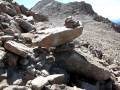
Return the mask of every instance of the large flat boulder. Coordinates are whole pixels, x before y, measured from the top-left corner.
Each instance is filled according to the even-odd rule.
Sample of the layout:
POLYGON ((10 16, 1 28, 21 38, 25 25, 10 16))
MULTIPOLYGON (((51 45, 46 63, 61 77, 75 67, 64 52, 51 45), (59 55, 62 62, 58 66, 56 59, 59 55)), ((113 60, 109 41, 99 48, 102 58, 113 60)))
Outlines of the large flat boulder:
POLYGON ((32 42, 34 46, 47 47, 47 48, 52 47, 59 46, 59 45, 67 43, 73 40, 82 34, 83 28, 84 27, 78 27, 74 29, 70 28, 60 27, 55 27, 57 28, 53 28, 39 31, 37 37, 35 37, 32 41, 32 42))
POLYGON ((5 49, 6 49, 11 52, 13 52, 13 53, 23 57, 27 57, 27 55, 32 53, 32 49, 24 45, 25 44, 15 42, 15 41, 10 40, 6 42, 5 43, 4 45, 5 49))
POLYGON ((56 63, 61 67, 65 69, 70 72, 77 73, 85 76, 86 77, 96 80, 106 80, 110 78, 111 74, 109 70, 101 64, 98 62, 97 63, 97 58, 95 58, 88 54, 83 52, 79 49, 74 50, 76 51, 70 52, 64 52, 56 54, 56 63))

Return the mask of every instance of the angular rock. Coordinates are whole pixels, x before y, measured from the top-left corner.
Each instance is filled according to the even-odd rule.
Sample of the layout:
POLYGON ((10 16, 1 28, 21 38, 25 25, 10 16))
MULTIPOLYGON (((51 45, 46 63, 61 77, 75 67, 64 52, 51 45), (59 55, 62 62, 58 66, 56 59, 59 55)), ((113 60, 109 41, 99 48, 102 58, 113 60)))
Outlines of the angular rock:
POLYGON ((9 40, 13 40, 14 38, 14 36, 6 35, 2 36, 0 36, 0 40, 4 42, 9 40))
POLYGON ((2 90, 30 90, 32 89, 24 86, 11 85, 7 87, 2 90))
POLYGON ((32 89, 35 90, 40 90, 48 83, 48 79, 44 77, 40 76, 36 78, 31 81, 32 89))
POLYGON ((53 75, 52 75, 45 77, 40 76, 31 81, 32 88, 35 90, 41 90, 44 86, 50 82, 50 83, 54 84, 55 83, 59 84, 64 83, 64 78, 65 80, 64 75, 65 74, 55 74, 53 75))
POLYGON ((12 83, 14 84, 12 85, 22 85, 23 84, 23 80, 22 79, 18 79, 12 83))
POLYGON ((70 16, 66 18, 65 23, 64 25, 68 28, 75 28, 79 26, 82 26, 82 23, 79 21, 75 21, 72 16, 70 16))
POLYGON ((24 45, 25 44, 18 43, 14 41, 10 40, 10 41, 5 42, 4 47, 9 51, 14 53, 23 57, 27 57, 29 53, 30 55, 32 53, 32 49, 24 45))
POLYGON ((97 80, 106 80, 110 78, 111 76, 111 74, 109 70, 101 64, 97 62, 96 58, 97 60, 97 58, 92 57, 88 56, 90 55, 83 52, 79 49, 77 47, 76 51, 72 52, 63 52, 59 54, 56 55, 56 63, 58 63, 60 67, 61 67, 67 70, 68 71, 75 73, 81 74, 89 78, 91 78, 97 80))
POLYGON ((21 37, 26 43, 28 42, 31 43, 33 38, 35 37, 33 33, 23 33, 22 32, 21 37))
POLYGON ((39 22, 48 21, 48 17, 44 15, 36 13, 33 13, 33 17, 35 20, 35 21, 39 22))
POLYGON ((23 32, 26 32, 24 33, 29 32, 36 29, 34 27, 34 26, 28 22, 22 19, 18 18, 15 19, 16 21, 23 30, 23 32))
POLYGON ((37 33, 41 33, 37 36, 39 37, 34 38, 32 42, 33 42, 33 46, 48 47, 46 48, 53 47, 63 44, 67 43, 71 41, 81 35, 83 30, 83 27, 78 27, 74 29, 62 27, 56 27, 58 28, 47 29, 43 31, 43 30, 37 33))
POLYGON ((0 84, 0 90, 2 90, 10 85, 8 84, 7 80, 8 79, 5 79, 1 81, 0 84))
POLYGON ((55 74, 53 75, 47 76, 48 81, 52 83, 53 84, 61 84, 65 83, 65 78, 64 74, 55 74))
POLYGON ((51 68, 50 72, 49 70, 50 74, 64 74, 64 81, 65 83, 69 82, 70 78, 69 72, 68 74, 64 69, 56 67, 52 68, 51 68))

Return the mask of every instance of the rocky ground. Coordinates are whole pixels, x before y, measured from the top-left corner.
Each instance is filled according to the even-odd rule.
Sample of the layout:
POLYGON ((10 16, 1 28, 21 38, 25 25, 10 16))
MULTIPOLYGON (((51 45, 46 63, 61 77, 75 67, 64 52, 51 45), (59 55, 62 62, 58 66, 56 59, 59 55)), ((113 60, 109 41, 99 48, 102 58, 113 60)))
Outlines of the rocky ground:
POLYGON ((48 17, 34 12, 29 10, 23 6, 16 3, 11 3, 0 1, 0 90, 120 90, 120 77, 119 56, 120 58, 119 51, 119 45, 120 47, 119 38, 119 33, 115 32, 113 28, 112 29, 110 23, 98 22, 94 20, 91 16, 87 15, 83 15, 83 17, 61 17, 56 18, 52 17, 48 18, 48 17), (79 21, 80 19, 83 23, 83 24, 79 21))

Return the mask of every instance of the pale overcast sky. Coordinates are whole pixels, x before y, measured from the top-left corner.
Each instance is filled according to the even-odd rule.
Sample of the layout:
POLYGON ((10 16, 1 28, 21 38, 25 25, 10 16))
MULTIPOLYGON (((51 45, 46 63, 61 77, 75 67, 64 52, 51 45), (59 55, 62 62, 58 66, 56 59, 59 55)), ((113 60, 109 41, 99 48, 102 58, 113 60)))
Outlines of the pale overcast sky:
MULTIPOLYGON (((95 12, 99 13, 98 14, 108 18, 111 20, 120 19, 120 10, 119 12, 120 8, 120 0, 56 0, 64 3, 66 3, 74 1, 84 1, 91 4, 95 12)), ((39 0, 16 0, 16 2, 20 3, 18 4, 23 4, 28 8, 30 8, 36 4, 39 0)))

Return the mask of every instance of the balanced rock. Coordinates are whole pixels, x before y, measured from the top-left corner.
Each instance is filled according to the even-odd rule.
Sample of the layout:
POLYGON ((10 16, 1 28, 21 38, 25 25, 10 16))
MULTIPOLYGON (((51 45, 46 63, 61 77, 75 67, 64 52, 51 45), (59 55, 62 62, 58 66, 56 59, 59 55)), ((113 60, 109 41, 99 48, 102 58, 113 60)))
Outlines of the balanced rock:
POLYGON ((33 46, 48 47, 46 48, 52 47, 59 46, 59 45, 67 43, 71 41, 81 35, 83 30, 83 27, 78 27, 74 29, 70 28, 60 27, 56 27, 58 28, 54 28, 43 30, 37 33, 40 33, 37 37, 32 40, 33 46))
POLYGON ((32 49, 24 45, 25 44, 18 43, 14 41, 10 40, 10 41, 5 42, 4 47, 9 51, 14 53, 23 57, 27 57, 27 55, 32 53, 32 49))
POLYGON ((79 26, 82 26, 82 23, 79 21, 75 21, 72 16, 70 16, 65 19, 65 24, 64 25, 68 28, 75 28, 79 26))
POLYGON ((89 78, 91 78, 97 80, 105 80, 109 79, 111 75, 109 70, 101 64, 96 61, 97 58, 92 57, 88 56, 90 55, 83 52, 79 49, 77 47, 77 50, 72 52, 64 52, 60 54, 57 54, 56 57, 56 63, 58 63, 60 67, 64 68, 65 69, 70 72, 81 74, 89 78))

